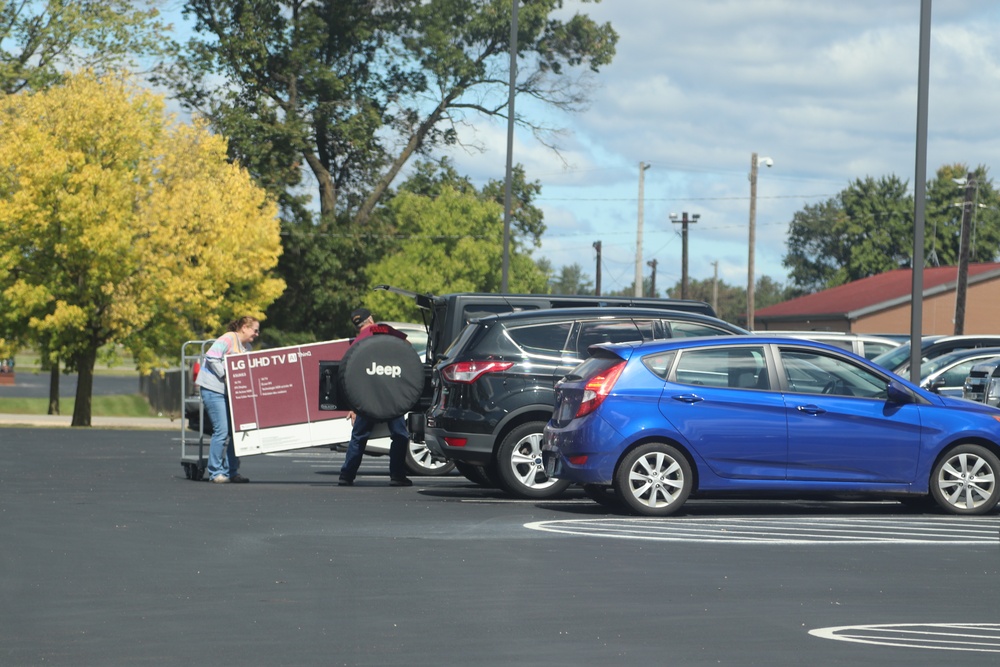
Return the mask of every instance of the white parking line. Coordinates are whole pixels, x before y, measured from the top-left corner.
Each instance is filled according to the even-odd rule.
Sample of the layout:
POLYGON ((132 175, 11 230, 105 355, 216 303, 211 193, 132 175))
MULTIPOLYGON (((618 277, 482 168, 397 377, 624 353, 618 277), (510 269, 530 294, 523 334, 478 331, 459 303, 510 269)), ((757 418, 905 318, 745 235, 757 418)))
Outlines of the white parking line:
POLYGON ((528 529, 578 536, 677 542, 762 544, 769 545, 862 544, 932 544, 949 545, 1000 544, 997 519, 957 518, 900 517, 896 519, 835 518, 825 519, 812 517, 762 518, 709 518, 691 517, 669 518, 614 518, 541 521, 524 524, 528 529))
POLYGON ((1000 653, 1000 624, 982 623, 930 623, 926 624, 890 624, 845 626, 822 628, 810 630, 809 634, 819 638, 874 645, 956 651, 1000 653))

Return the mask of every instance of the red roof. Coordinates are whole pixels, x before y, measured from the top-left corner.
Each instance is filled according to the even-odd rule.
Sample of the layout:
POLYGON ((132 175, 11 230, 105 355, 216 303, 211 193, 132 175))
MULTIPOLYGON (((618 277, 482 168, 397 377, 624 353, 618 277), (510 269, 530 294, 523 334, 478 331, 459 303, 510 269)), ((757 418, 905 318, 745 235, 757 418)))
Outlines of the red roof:
MULTIPOLYGON (((912 294, 912 269, 898 269, 776 304, 756 311, 755 318, 771 318, 830 315, 843 315, 862 310, 874 309, 877 305, 905 299, 909 300, 912 294)), ((957 279, 957 266, 944 267, 925 267, 923 275, 923 286, 925 293, 939 291, 950 284, 952 289, 957 279)), ((969 264, 969 282, 976 282, 975 277, 988 278, 991 273, 1000 274, 1000 263, 969 264)))

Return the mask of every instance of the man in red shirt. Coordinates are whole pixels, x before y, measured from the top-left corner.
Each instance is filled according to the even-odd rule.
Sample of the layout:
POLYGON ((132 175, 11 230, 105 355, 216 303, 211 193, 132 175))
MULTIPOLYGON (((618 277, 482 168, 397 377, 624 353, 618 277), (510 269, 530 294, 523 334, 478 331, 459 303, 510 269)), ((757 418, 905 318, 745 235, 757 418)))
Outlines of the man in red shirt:
MULTIPOLYGON (((353 425, 352 434, 340 473, 338 484, 342 486, 349 486, 353 484, 362 460, 368 440, 374 427, 379 421, 368 415, 351 411, 348 415, 353 425)), ((405 451, 409 443, 409 435, 406 429, 404 416, 400 415, 387 420, 391 441, 389 459, 390 486, 411 486, 413 482, 406 477, 405 451)), ((351 346, 372 335, 392 335, 405 340, 405 334, 386 324, 376 324, 370 311, 364 308, 358 308, 351 313, 351 319, 358 331, 356 338, 351 342, 351 346)))

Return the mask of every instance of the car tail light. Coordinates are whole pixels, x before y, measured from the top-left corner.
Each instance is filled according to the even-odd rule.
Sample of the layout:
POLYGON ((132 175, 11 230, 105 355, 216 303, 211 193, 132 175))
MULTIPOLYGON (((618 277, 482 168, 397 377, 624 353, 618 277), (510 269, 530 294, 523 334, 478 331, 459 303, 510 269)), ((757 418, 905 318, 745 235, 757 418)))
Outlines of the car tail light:
POLYGON ((513 362, 481 361, 469 361, 467 362, 459 362, 448 365, 441 370, 441 374, 447 381, 458 383, 473 383, 483 375, 489 373, 503 372, 514 366, 513 362))
POLYGON ((603 372, 591 378, 585 386, 581 404, 575 415, 575 418, 584 416, 596 410, 610 393, 627 362, 622 361, 603 372))
POLYGON ((455 437, 445 437, 444 439, 447 445, 451 447, 464 447, 467 443, 467 438, 455 437))
POLYGON ((573 456, 567 457, 568 462, 573 465, 580 466, 585 464, 588 458, 588 455, 579 455, 577 456, 573 456))

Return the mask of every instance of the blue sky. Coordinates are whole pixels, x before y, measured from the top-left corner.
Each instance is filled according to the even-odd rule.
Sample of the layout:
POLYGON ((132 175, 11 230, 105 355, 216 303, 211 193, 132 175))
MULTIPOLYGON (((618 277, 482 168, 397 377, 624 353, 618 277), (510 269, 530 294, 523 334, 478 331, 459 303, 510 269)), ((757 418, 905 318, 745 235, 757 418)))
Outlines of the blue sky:
MULTIPOLYGON (((651 165, 645 173, 643 261, 658 259, 657 285, 662 288, 680 280, 681 250, 680 227, 669 222, 671 212, 701 215, 689 232, 689 272, 692 279, 711 279, 716 261, 721 279, 732 285, 746 285, 750 154, 773 158, 774 168, 761 170, 758 183, 756 273, 787 283, 787 272, 781 265, 789 222, 795 211, 837 194, 856 178, 894 174, 913 184, 915 169, 916 109, 920 0, 840 0, 833 2, 786 0, 607 0, 598 4, 566 0, 564 13, 585 12, 600 21, 610 21, 620 35, 617 57, 596 79, 590 109, 574 116, 524 107, 562 130, 559 157, 524 131, 516 134, 514 160, 524 165, 529 179, 542 181, 541 205, 548 229, 536 257, 547 257, 555 267, 578 262, 592 278, 595 274, 594 240, 603 242, 603 290, 622 289, 634 281, 639 162, 651 165)), ((1000 169, 1000 132, 996 131, 1000 96, 1000 3, 983 0, 938 0, 933 4, 929 116, 928 177, 942 164, 958 162, 1000 169)), ((462 139, 483 149, 449 153, 458 169, 480 183, 504 176, 507 123, 478 119, 462 139)), ((180 0, 168 0, 165 9, 180 7, 180 0)))

